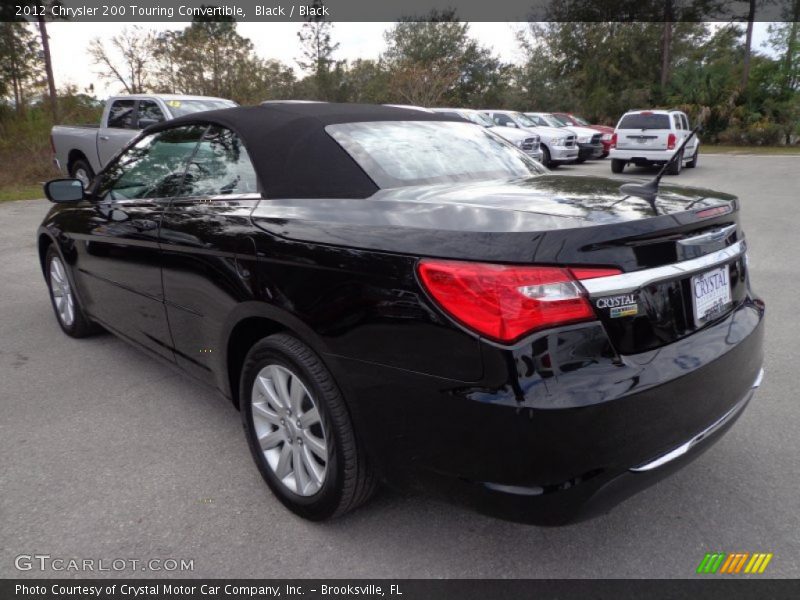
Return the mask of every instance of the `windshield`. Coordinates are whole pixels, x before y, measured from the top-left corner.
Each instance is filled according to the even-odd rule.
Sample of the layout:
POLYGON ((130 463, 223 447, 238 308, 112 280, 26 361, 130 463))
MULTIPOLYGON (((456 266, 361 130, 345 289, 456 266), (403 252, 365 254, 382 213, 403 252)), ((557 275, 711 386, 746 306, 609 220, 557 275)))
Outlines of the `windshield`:
POLYGON ((649 129, 670 129, 670 122, 669 115, 665 114, 641 113, 631 113, 623 116, 618 126, 618 129, 638 129, 642 130, 649 129))
POLYGON ((573 118, 575 122, 582 126, 590 126, 590 123, 585 119, 584 118, 573 115, 572 118, 573 118))
POLYGON ((205 111, 229 108, 238 106, 235 102, 227 100, 213 99, 184 99, 176 100, 166 100, 165 102, 170 109, 174 117, 178 117, 194 113, 205 111))
POLYGON ((491 119, 485 115, 477 112, 467 111, 462 112, 463 117, 479 125, 486 127, 491 127, 495 126, 491 119))
POLYGON ((559 119, 551 114, 540 114, 539 117, 547 126, 559 128, 564 127, 568 124, 566 122, 559 119))
POLYGON ((366 123, 349 123, 330 125, 324 128, 349 154, 381 189, 418 185, 520 178, 543 173, 543 168, 515 147, 484 129, 467 123, 436 121, 382 121, 366 123))
POLYGON ((516 121, 521 125, 525 127, 535 127, 536 123, 527 116, 522 113, 514 113, 513 116, 516 121))

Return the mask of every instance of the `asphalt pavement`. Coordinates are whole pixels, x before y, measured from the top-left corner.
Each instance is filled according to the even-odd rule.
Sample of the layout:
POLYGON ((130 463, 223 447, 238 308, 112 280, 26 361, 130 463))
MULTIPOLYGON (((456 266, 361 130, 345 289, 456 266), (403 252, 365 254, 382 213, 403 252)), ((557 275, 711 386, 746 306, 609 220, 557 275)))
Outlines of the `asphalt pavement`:
MULTIPOLYGON (((720 442, 684 469, 594 520, 559 528, 542 528, 506 522, 420 496, 405 496, 386 491, 355 513, 325 524, 308 523, 287 512, 270 493, 252 462, 236 410, 219 396, 108 334, 77 341, 64 336, 55 322, 36 255, 35 230, 49 206, 45 200, 0 203, 0 559, 0 577, 161 576, 167 572, 91 572, 17 571, 16 556, 39 554, 68 559, 191 559, 195 568, 182 577, 653 577, 690 578, 706 552, 774 552, 764 577, 800 577, 800 318, 800 197, 800 157, 701 156, 699 167, 664 181, 722 190, 742 197, 742 219, 749 243, 752 284, 767 303, 766 378, 744 415, 720 442)), ((611 175, 608 160, 561 168, 564 173, 611 175)), ((652 172, 629 167, 624 176, 645 177, 652 172)))

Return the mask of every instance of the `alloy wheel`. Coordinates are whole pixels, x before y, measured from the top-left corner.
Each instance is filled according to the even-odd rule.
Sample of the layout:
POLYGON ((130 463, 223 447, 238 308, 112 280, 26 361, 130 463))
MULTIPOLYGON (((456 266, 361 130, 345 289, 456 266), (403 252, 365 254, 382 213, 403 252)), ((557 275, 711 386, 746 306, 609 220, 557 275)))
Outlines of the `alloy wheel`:
POLYGON ((74 300, 71 288, 64 266, 59 257, 53 257, 50 263, 50 284, 52 297, 56 307, 56 311, 60 320, 65 327, 71 327, 75 319, 75 307, 74 300))
POLYGON ((325 432, 316 402, 306 386, 297 374, 282 365, 270 364, 260 370, 253 383, 251 408, 256 438, 266 462, 279 481, 290 491, 301 496, 311 496, 318 492, 324 483, 327 472, 328 456, 325 432))

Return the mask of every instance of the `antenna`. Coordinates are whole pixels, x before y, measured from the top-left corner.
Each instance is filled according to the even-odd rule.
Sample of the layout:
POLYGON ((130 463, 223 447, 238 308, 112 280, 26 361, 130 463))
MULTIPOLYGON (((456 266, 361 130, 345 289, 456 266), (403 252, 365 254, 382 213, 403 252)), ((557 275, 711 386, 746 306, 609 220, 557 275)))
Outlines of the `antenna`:
POLYGON ((698 124, 687 136, 673 154, 671 158, 665 163, 654 178, 654 179, 644 184, 632 183, 623 184, 619 189, 620 192, 629 196, 635 196, 643 199, 648 202, 657 216, 657 210, 655 204, 661 178, 672 163, 682 156, 682 152, 687 144, 698 132, 702 130, 702 125, 698 124))

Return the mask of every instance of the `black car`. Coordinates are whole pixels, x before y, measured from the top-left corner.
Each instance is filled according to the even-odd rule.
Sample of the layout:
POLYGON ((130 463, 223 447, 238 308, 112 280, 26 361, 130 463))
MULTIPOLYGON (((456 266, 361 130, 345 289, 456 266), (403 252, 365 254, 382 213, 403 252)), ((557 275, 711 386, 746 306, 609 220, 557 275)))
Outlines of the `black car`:
POLYGON ((700 453, 739 416, 761 380, 764 305, 749 289, 745 241, 736 197, 706 190, 663 187, 653 203, 619 193, 618 182, 600 178, 555 175, 485 129, 439 114, 380 106, 321 104, 276 104, 195 114, 149 128, 113 160, 86 190, 74 179, 47 183, 47 196, 56 203, 37 232, 39 253, 58 321, 66 334, 82 338, 100 326, 214 387, 239 408, 254 459, 273 492, 291 510, 312 520, 336 516, 366 501, 380 480, 404 489, 425 488, 511 518, 540 523, 559 523, 599 511, 700 453))

